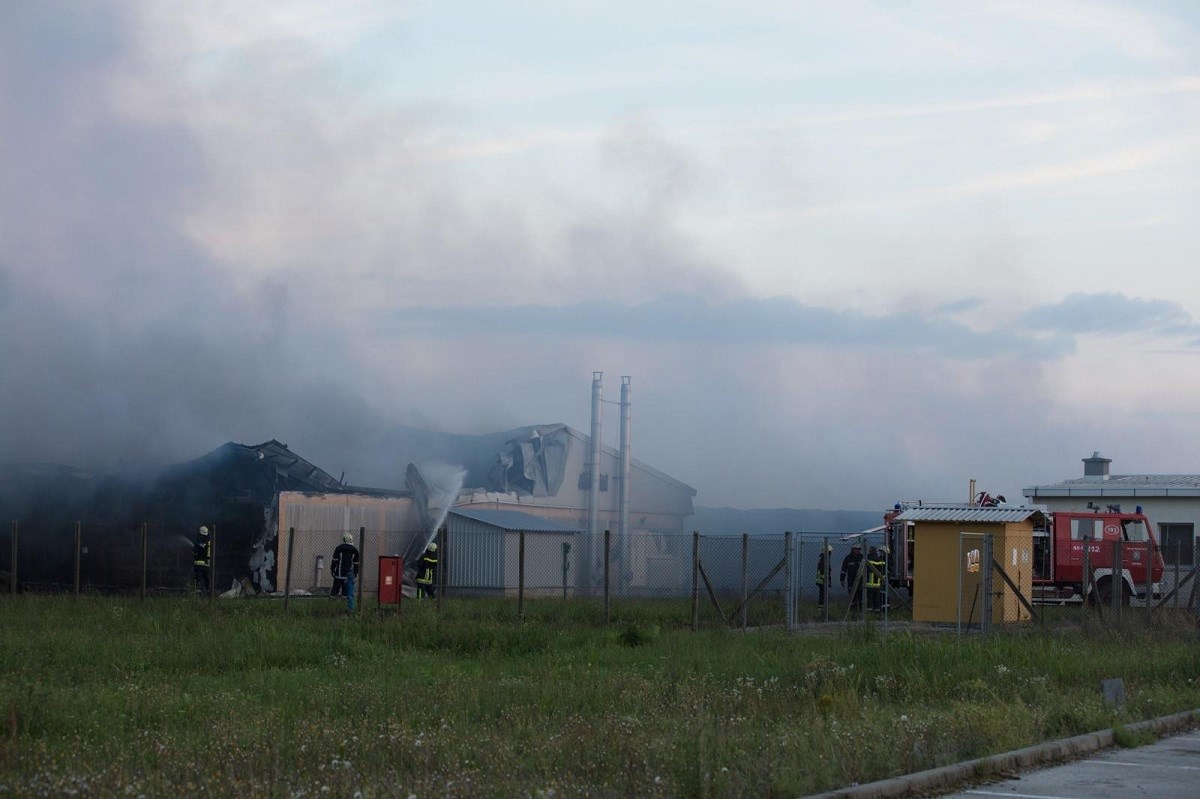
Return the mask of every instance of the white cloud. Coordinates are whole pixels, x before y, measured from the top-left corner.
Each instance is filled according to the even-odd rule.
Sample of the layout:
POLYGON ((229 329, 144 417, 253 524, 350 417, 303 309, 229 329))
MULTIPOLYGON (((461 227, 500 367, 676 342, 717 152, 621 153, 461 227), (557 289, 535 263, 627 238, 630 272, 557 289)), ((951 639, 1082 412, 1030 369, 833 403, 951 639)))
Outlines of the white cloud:
POLYGON ((1151 15, 1142 11, 1137 4, 1119 5, 1092 0, 1002 0, 989 4, 999 11, 1027 20, 1054 25, 1074 33, 1081 33, 1094 38, 1125 54, 1139 58, 1156 60, 1178 58, 1181 54, 1160 30, 1161 23, 1151 15))

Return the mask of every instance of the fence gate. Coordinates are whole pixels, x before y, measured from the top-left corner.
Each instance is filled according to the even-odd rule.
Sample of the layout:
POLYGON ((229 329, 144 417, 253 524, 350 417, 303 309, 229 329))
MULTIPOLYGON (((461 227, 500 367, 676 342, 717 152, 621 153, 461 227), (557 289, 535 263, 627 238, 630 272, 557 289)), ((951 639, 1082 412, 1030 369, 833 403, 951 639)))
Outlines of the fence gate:
POLYGON ((960 531, 959 539, 957 610, 957 631, 960 636, 975 627, 976 631, 985 634, 991 632, 992 616, 992 565, 993 535, 960 531))

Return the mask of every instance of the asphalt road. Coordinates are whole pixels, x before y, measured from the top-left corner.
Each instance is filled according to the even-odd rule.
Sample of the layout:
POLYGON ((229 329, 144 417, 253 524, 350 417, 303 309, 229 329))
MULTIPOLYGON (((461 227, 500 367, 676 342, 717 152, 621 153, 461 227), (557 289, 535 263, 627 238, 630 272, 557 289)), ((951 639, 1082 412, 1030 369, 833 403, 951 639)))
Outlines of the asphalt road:
POLYGON ((1154 744, 1132 749, 1119 748, 1106 750, 1067 764, 1027 773, 1018 778, 967 789, 948 795, 952 799, 1016 798, 1021 799, 1124 799, 1128 797, 1152 797, 1156 799, 1200 797, 1200 729, 1163 739, 1154 744))

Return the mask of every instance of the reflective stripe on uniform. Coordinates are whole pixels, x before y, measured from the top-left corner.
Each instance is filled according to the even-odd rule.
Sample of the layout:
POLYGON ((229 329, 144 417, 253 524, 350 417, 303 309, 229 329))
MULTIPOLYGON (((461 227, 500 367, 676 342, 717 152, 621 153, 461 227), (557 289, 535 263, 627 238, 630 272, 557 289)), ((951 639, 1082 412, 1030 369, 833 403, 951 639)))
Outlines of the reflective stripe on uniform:
POLYGON ((882 583, 881 579, 885 565, 885 561, 868 561, 868 568, 866 580, 866 584, 868 588, 876 588, 881 587, 882 583))

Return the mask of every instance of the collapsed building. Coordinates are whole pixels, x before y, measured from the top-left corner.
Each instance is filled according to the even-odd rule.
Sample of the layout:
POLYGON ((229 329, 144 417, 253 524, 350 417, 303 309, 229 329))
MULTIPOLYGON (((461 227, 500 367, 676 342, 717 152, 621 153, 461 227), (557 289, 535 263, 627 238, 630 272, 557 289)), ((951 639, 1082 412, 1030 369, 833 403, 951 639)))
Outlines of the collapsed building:
POLYGON ((106 476, 62 466, 14 465, 0 469, 0 512, 18 534, 18 572, 22 584, 30 586, 69 584, 72 580, 76 529, 80 538, 80 582, 86 587, 101 590, 122 590, 140 585, 144 558, 149 588, 160 590, 186 590, 192 577, 192 542, 201 523, 214 530, 214 583, 221 588, 245 580, 254 592, 276 591, 277 534, 281 524, 327 524, 320 511, 334 497, 355 498, 355 506, 392 503, 399 511, 372 517, 339 513, 338 522, 380 519, 380 523, 403 525, 412 502, 410 492, 348 486, 289 450, 286 444, 273 440, 258 445, 226 444, 197 459, 157 470, 127 470, 106 476))
MULTIPOLYGON (((19 572, 23 586, 68 585, 71 581, 75 529, 82 530, 81 580, 85 588, 126 591, 139 585, 144 556, 152 589, 185 590, 191 578, 191 544, 201 523, 215 530, 214 582, 219 591, 274 593, 283 590, 291 558, 291 592, 323 593, 329 590, 328 557, 345 532, 353 534, 364 550, 363 591, 375 592, 378 576, 372 559, 382 554, 401 554, 412 565, 453 508, 476 516, 472 524, 486 526, 478 511, 514 511, 527 515, 526 527, 572 537, 575 542, 568 575, 572 588, 591 588, 602 571, 602 530, 610 530, 617 578, 625 588, 674 587, 691 547, 681 537, 696 491, 689 486, 629 457, 629 448, 592 447, 592 438, 564 424, 549 424, 480 437, 453 437, 462 456, 453 481, 433 481, 410 462, 402 490, 348 485, 274 440, 255 445, 228 443, 199 458, 159 470, 105 476, 66 467, 28 465, 0 468, 0 518, 11 519, 20 532, 19 572)), ((471 590, 471 573, 492 575, 480 591, 494 589, 496 545, 513 537, 474 531, 451 543, 450 583, 471 590)))

